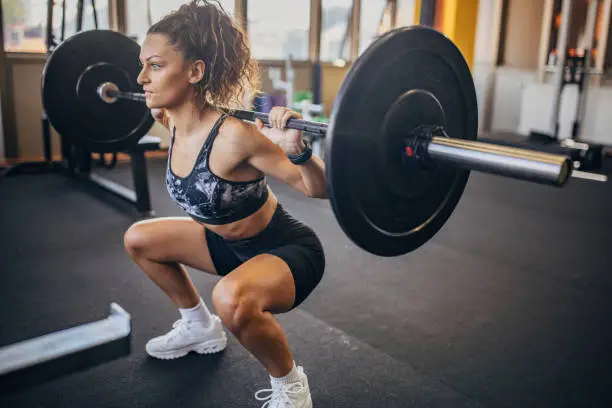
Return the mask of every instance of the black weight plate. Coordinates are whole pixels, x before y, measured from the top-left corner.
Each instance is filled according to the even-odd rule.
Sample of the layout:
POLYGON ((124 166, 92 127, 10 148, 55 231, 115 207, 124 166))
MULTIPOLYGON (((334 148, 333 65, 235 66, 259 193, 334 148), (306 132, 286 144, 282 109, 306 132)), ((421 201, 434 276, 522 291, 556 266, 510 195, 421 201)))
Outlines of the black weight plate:
POLYGON ((42 99, 45 112, 54 128, 73 143, 90 151, 103 153, 121 151, 135 145, 150 129, 155 121, 144 103, 126 100, 119 100, 111 105, 103 102, 96 93, 97 87, 104 82, 115 82, 121 91, 142 93, 142 89, 136 82, 140 69, 138 62, 140 47, 136 42, 121 34, 110 30, 92 30, 80 32, 70 37, 59 45, 50 56, 44 68, 42 79, 42 99))
POLYGON ((477 101, 471 73, 459 49, 444 35, 430 28, 417 26, 393 30, 379 37, 355 62, 348 73, 335 100, 326 138, 327 148, 326 168, 331 205, 341 227, 354 243, 368 252, 382 256, 397 256, 415 250, 434 236, 449 218, 461 197, 469 176, 469 171, 440 163, 433 163, 426 167, 417 166, 413 160, 402 166, 403 138, 409 138, 411 130, 417 125, 442 125, 449 136, 462 139, 476 139, 478 122, 477 101))

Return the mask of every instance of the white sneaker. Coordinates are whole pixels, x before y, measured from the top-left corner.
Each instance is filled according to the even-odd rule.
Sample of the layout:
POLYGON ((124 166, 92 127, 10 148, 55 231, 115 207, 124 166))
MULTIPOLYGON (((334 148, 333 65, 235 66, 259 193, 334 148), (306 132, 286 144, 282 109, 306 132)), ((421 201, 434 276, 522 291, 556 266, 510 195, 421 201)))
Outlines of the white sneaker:
POLYGON ((272 384, 272 389, 262 389, 255 393, 255 398, 259 401, 266 401, 260 408, 312 408, 312 401, 307 377, 300 365, 297 368, 300 380, 296 382, 288 384, 272 384), (264 397, 260 395, 268 393, 270 394, 264 397))
POLYGON ((174 359, 185 356, 192 351, 201 354, 210 354, 219 352, 225 349, 227 342, 227 338, 220 320, 218 316, 212 315, 212 325, 207 326, 197 321, 189 321, 182 319, 176 321, 173 325, 173 329, 164 335, 151 339, 146 345, 146 351, 150 356, 161 359, 174 359))

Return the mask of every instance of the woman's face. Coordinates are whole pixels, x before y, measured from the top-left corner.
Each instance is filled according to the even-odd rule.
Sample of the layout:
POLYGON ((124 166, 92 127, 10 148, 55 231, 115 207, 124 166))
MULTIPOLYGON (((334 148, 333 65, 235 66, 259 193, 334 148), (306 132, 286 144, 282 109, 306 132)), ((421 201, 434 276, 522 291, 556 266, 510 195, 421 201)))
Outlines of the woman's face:
POLYGON ((142 69, 137 79, 138 83, 143 86, 146 98, 146 104, 150 109, 159 108, 171 108, 182 104, 186 101, 191 100, 195 90, 193 85, 201 80, 203 76, 203 62, 190 63, 185 61, 182 53, 170 44, 167 37, 162 34, 149 34, 141 47, 140 58, 142 69))

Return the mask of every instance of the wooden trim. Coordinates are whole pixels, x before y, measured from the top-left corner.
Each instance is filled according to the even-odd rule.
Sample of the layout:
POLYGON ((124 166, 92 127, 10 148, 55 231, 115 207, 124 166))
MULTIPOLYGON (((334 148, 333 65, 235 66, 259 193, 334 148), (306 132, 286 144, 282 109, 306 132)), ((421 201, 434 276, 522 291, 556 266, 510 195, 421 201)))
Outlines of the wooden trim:
POLYGON ((444 0, 437 0, 435 1, 434 12, 434 28, 439 31, 441 31, 443 26, 444 12, 443 13, 444 7, 444 0))
POLYGON ((544 13, 540 41, 538 61, 538 67, 537 78, 538 82, 544 81, 545 71, 548 61, 549 47, 553 20, 554 8, 554 0, 545 0, 544 13))
POLYGON ((15 52, 6 52, 6 58, 10 64, 32 64, 37 65, 44 64, 48 57, 46 53, 37 53, 15 52))
POLYGON ((243 31, 248 37, 248 11, 247 0, 235 0, 234 13, 234 17, 235 21, 239 24, 243 31))
POLYGON ((126 34, 128 29, 127 24, 127 5, 126 0, 117 0, 117 9, 118 27, 118 31, 121 33, 126 34))
POLYGON ((352 20, 351 35, 350 49, 350 53, 349 53, 351 61, 356 60, 359 55, 360 30, 361 12, 361 7, 362 1, 368 1, 366 0, 353 0, 352 20))
POLYGON ((387 0, 387 3, 390 8, 390 25, 392 29, 397 27, 398 15, 398 13, 397 0, 387 0))
POLYGON ((504 10, 507 6, 507 0, 496 0, 494 11, 494 18, 495 20, 492 31, 493 39, 493 48, 490 55, 486 60, 488 65, 491 60, 491 56, 495 56, 491 63, 497 63, 491 67, 491 76, 485 87, 483 99, 481 119, 479 122, 479 133, 484 132, 490 132, 492 124, 493 110, 493 102, 495 94, 495 87, 496 81, 495 72, 500 58, 503 58, 503 54, 500 54, 500 50, 503 49, 502 43, 505 33, 505 28, 502 28, 504 19, 506 19, 507 14, 504 14, 504 10))
POLYGON ((127 24, 127 7, 126 0, 109 0, 109 27, 111 30, 126 34, 128 29, 127 24))
POLYGON ((499 58, 500 49, 502 48, 505 34, 504 20, 507 20, 507 11, 505 14, 504 10, 508 11, 507 10, 507 6, 508 0, 495 0, 494 17, 495 20, 492 33, 494 37, 493 44, 493 48, 490 55, 492 57, 487 57, 487 61, 492 61, 496 62, 499 58), (495 60, 491 60, 493 55, 495 55, 495 60))
POLYGON ((505 50, 507 34, 508 30, 509 10, 509 0, 501 0, 500 20, 499 29, 499 38, 497 50, 496 66, 500 66, 504 65, 505 61, 505 50))
POLYGON ((321 36, 322 24, 322 0, 311 0, 309 36, 309 61, 314 62, 320 61, 321 36))
POLYGON ((604 0, 602 12, 602 21, 601 32, 599 33, 599 37, 597 53, 597 57, 596 70, 599 72, 604 72, 604 66, 606 57, 606 53, 608 42, 608 37, 610 26, 611 15, 612 5, 612 0, 604 0))
POLYGON ((113 30, 114 31, 119 31, 119 26, 118 22, 117 9, 118 8, 117 4, 117 0, 109 0, 108 18, 109 22, 109 29, 113 30))

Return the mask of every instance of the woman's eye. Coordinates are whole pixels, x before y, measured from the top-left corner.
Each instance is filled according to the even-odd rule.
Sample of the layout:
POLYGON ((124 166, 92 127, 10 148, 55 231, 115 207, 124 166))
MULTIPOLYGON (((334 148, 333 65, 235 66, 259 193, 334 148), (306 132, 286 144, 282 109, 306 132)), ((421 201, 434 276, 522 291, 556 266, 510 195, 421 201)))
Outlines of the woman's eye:
POLYGON ((151 66, 153 70, 156 70, 160 68, 160 65, 155 63, 152 63, 151 66))

